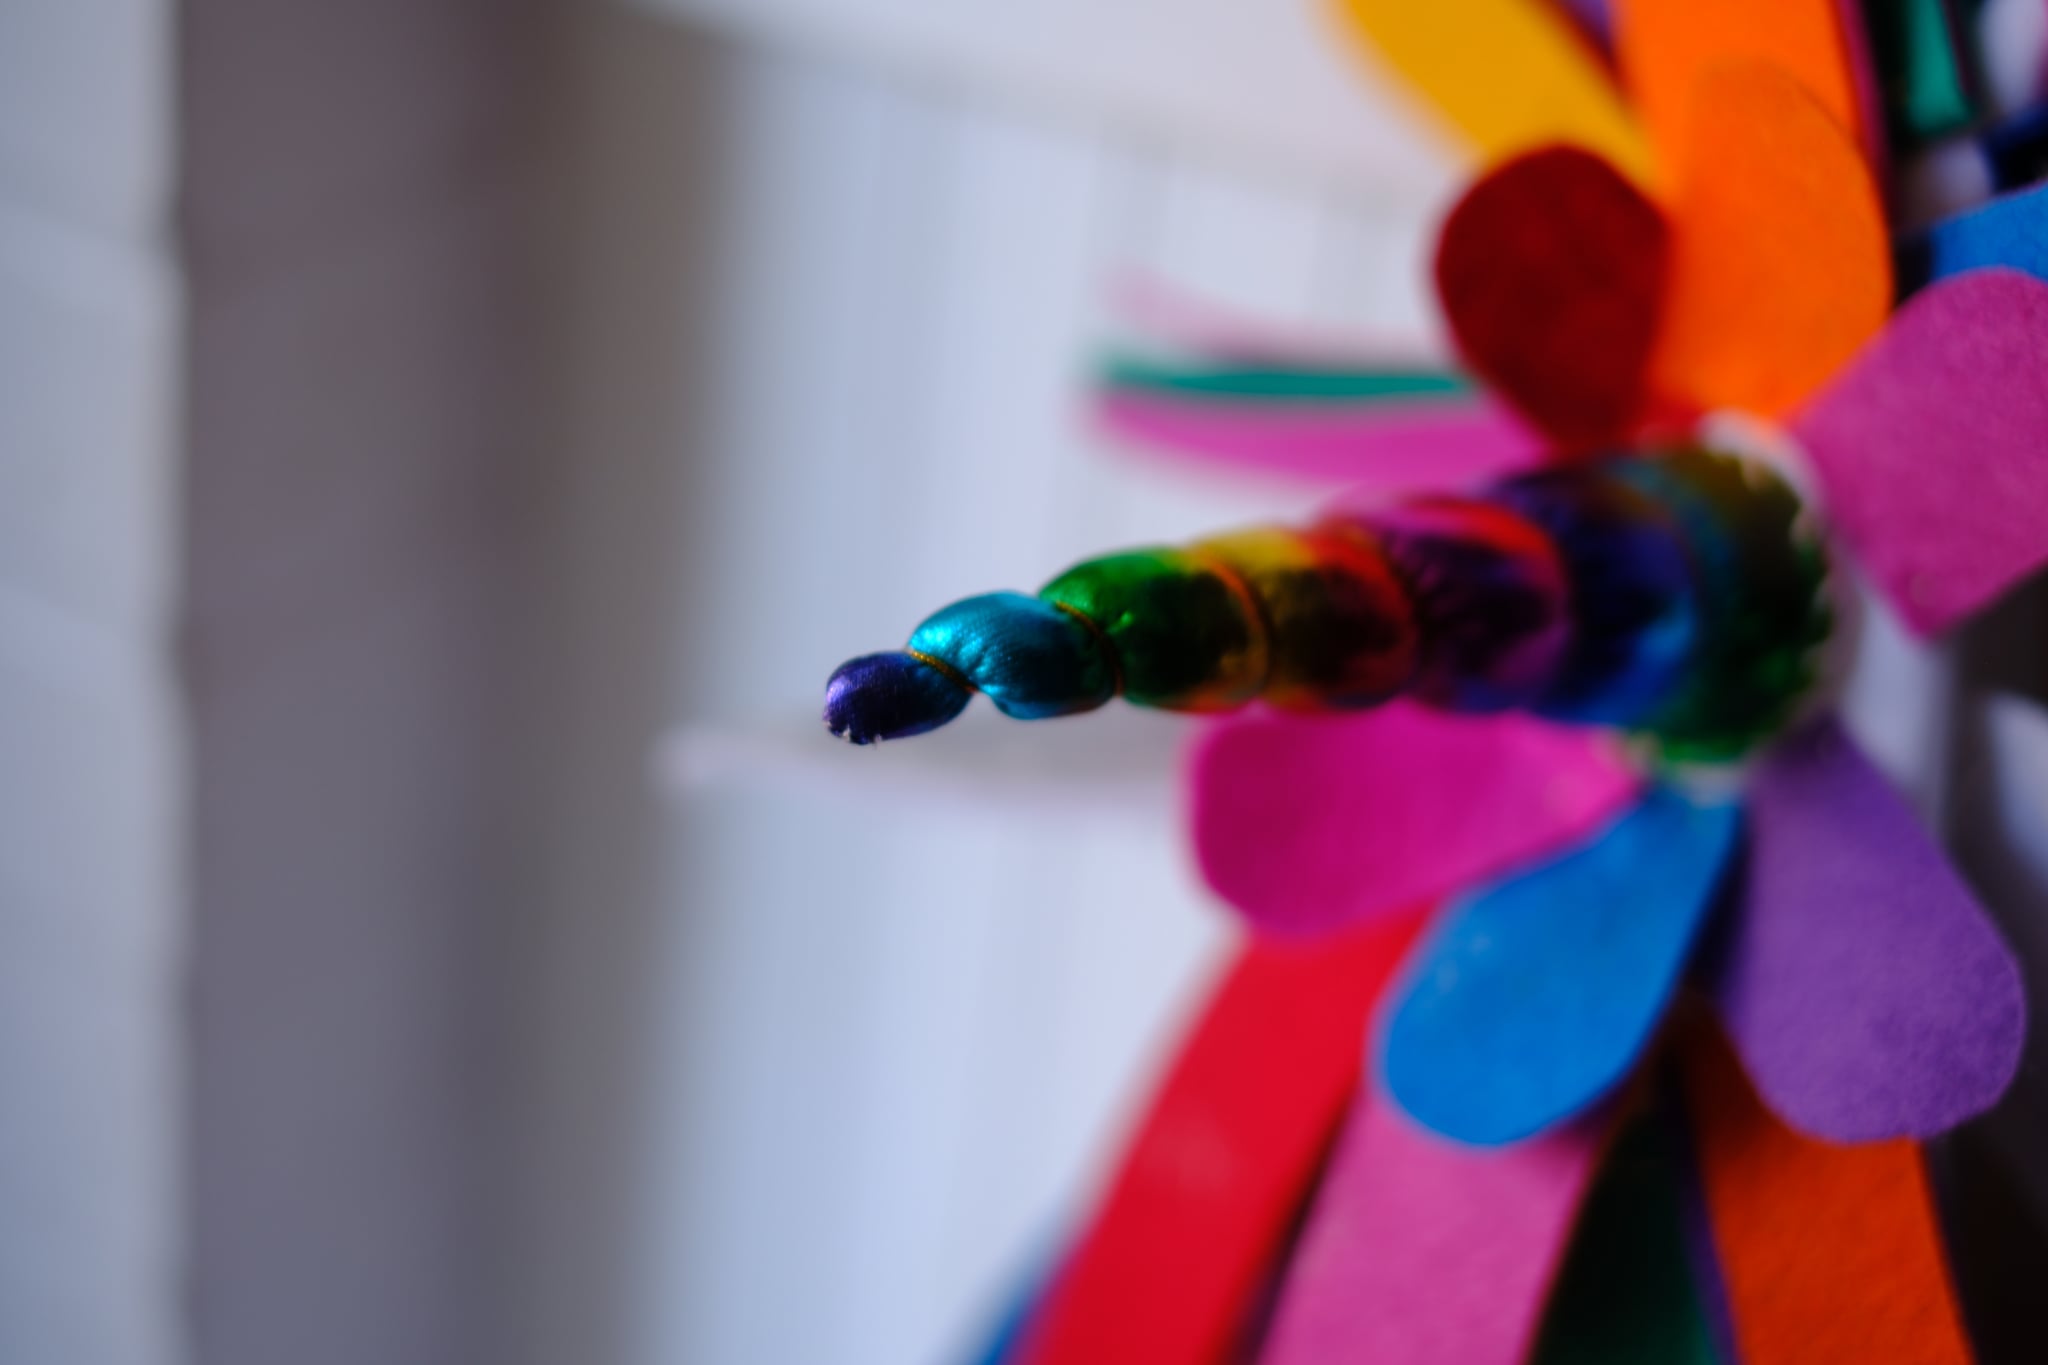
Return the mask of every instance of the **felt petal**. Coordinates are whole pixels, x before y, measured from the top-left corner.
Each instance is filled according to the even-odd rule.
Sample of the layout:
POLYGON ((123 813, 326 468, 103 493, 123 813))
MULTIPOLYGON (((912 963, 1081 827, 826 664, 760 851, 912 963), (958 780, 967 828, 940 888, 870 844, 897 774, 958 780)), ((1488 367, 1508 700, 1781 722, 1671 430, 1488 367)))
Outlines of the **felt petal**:
POLYGON ((1917 1365, 1960 1365, 1973 1359, 1945 1266, 1936 1214, 1919 1149, 1905 1140, 1842 1147, 1802 1136, 1779 1124, 1750 1091, 1727 1046, 1711 1028, 1702 1028, 1686 1055, 1687 1088, 1708 1209, 1742 1365, 1864 1365, 1876 1361, 1910 1361, 1917 1365))
POLYGON ((1902 251, 1900 270, 1904 282, 1916 290, 1931 281, 1986 267, 2003 266, 2048 280, 2048 185, 1998 197, 1969 211, 1936 223, 1902 251))
POLYGON ((1858 555, 1860 564, 1917 631, 1933 634, 1981 607, 2048 559, 2048 284, 2010 270, 1973 271, 1936 284, 1910 300, 1878 339, 1792 422, 1820 477, 1827 515, 1858 555))
POLYGON ((1683 1154, 1675 1117, 1660 1106, 1630 1121, 1607 1155, 1582 1214, 1546 1315, 1534 1357, 1535 1365, 1640 1365, 1718 1365, 1714 1337, 1694 1283, 1685 1230, 1683 1154))
POLYGON ((1477 1152, 1418 1130, 1370 1091, 1360 1095, 1315 1202, 1285 1285, 1261 1365, 1323 1365, 1327 1362, 1382 1361, 1416 1365, 1518 1365, 1534 1339, 1548 1292, 1600 1154, 1606 1123, 1596 1118, 1507 1151, 1477 1152))
POLYGON ((1364 367, 1318 363, 1176 362, 1128 354, 1112 356, 1103 368, 1102 382, 1111 389, 1202 395, 1215 399, 1257 403, 1347 404, 1362 407, 1377 403, 1421 400, 1464 401, 1474 392, 1470 380, 1444 369, 1384 366, 1364 367))
POLYGON ((1887 101, 1887 116, 1895 137, 1906 143, 1924 143, 1962 130, 1978 117, 1963 35, 1948 0, 1869 0, 1866 6, 1871 46, 1887 101))
POLYGON ((1048 1290, 1048 1281, 1040 1277, 1034 1277, 1021 1285, 988 1328, 985 1336, 968 1357, 975 1365, 1023 1365, 1025 1344, 1041 1309, 1048 1290))
POLYGON ((1715 68, 1698 83, 1689 131, 1667 202, 1673 230, 1672 281, 1652 365, 1656 391, 1675 406, 1703 411, 1725 407, 1772 416, 1790 408, 1826 379, 1883 325, 1892 303, 1890 248, 1884 215, 1870 172, 1840 126, 1791 76, 1754 63, 1715 68))
POLYGON ((1099 397, 1095 413, 1107 433, 1199 462, 1335 484, 1361 484, 1381 493, 1458 489, 1497 475, 1539 465, 1546 457, 1542 438, 1501 407, 1486 399, 1331 406, 1245 404, 1166 393, 1114 390, 1099 397))
POLYGON ((1360 1037, 1373 1002, 1416 933, 1418 916, 1410 915, 1311 947, 1254 942, 1243 950, 1189 1034, 1131 1142, 1093 1224, 1061 1271, 1029 1330, 1022 1359, 1030 1365, 1093 1365, 1116 1360, 1163 1365, 1211 1365, 1224 1357, 1260 1296, 1358 1083, 1360 1037))
POLYGON ((1877 162, 1883 135, 1867 96, 1868 78, 1862 67, 1862 38, 1854 5, 1832 0, 1614 0, 1614 40, 1620 73, 1647 136, 1668 165, 1686 159, 1692 147, 1696 92, 1710 71, 1731 62, 1753 62, 1775 67, 1794 80, 1831 119, 1877 162))
POLYGON ((1611 45, 1612 17, 1610 0, 1563 0, 1562 7, 1572 18, 1580 32, 1603 49, 1611 45))
POLYGON ((1434 271, 1442 306, 1461 351, 1469 363, 1544 430, 1568 448, 1589 449, 1624 436, 1637 414, 1668 270, 1668 234, 1660 211, 1605 161, 1578 148, 1555 146, 1524 154, 1490 172, 1451 210, 1440 235, 1434 271))
POLYGON ((1672 1093, 1665 1113, 1666 1127, 1679 1169, 1680 1223, 1697 1302, 1714 1348, 1713 1358, 1728 1365, 1738 1362, 1727 1289, 1714 1241, 1696 1142, 1681 1093, 1672 1093))
POLYGON ((1790 738, 1763 760, 1750 787, 1751 825, 1747 874, 1711 984, 1728 1030, 1764 1099, 1785 1122, 1817 1137, 1846 1142, 1935 1135, 1992 1106, 2015 1075, 2024 1036, 2025 1008, 2018 967, 1998 932, 1907 806, 1837 725, 1828 721, 1790 738))
POLYGON ((1594 732, 1551 726, 1516 714, 1457 718, 1407 703, 1395 703, 1358 716, 1263 714, 1233 718, 1211 726, 1194 750, 1190 785, 1194 844, 1208 883, 1261 933, 1312 936, 1394 913, 1559 848, 1605 821, 1634 791, 1634 777, 1611 742, 1594 732))
POLYGON ((1572 142, 1602 155, 1640 183, 1649 183, 1656 174, 1648 149, 1599 58, 1564 15, 1536 0, 1336 0, 1336 12, 1367 49, 1400 74, 1460 136, 1479 162, 1491 162, 1549 143, 1572 142))
POLYGON ((1736 847, 1742 821, 1735 806, 1701 806, 1661 787, 1589 842, 1537 868, 1496 883, 1450 909, 1419 951, 1384 1023, 1382 1063, 1387 1090, 1410 1115, 1433 1130, 1468 1143, 1496 1146, 1539 1133, 1587 1108, 1621 1083, 1654 1034, 1736 847))

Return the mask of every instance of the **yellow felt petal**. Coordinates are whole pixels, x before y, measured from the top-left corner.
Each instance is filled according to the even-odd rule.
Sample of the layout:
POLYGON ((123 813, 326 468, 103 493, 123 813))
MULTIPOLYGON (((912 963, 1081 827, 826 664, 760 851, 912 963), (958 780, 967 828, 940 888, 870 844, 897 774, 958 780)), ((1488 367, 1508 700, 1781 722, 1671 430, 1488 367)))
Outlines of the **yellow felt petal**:
POLYGON ((1571 142, 1601 155, 1642 185, 1655 176, 1648 148, 1607 71, 1559 11, 1536 0, 1332 0, 1341 22, 1434 107, 1482 162, 1493 162, 1542 145, 1571 142))
POLYGON ((1852 27, 1854 14, 1844 14, 1844 0, 1613 0, 1615 54, 1638 120, 1666 165, 1687 146, 1686 123, 1692 115, 1696 85, 1711 68, 1734 61, 1755 61, 1778 67, 1796 80, 1867 152, 1877 146, 1872 110, 1863 97, 1860 31, 1852 27))
POLYGON ((1766 415, 1782 414, 1834 373, 1886 320, 1892 297, 1891 261, 1883 212, 1867 165, 1841 128, 1792 78, 1774 67, 1741 62, 1712 69, 1698 83, 1689 139, 1674 167, 1667 206, 1672 224, 1671 281, 1651 364, 1652 388, 1668 403, 1691 409, 1737 408, 1766 415))

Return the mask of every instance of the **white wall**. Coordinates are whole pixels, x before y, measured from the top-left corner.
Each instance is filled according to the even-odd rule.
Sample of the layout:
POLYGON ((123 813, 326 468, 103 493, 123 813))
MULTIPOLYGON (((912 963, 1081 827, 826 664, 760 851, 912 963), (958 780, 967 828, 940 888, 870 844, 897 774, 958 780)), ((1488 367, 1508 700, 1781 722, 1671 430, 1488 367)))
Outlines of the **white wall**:
POLYGON ((179 289, 170 246, 172 51, 170 6, 149 0, 26 0, 0 8, 0 1096, 0 1360, 159 1365, 181 1360, 180 977, 183 918, 184 753, 172 655, 177 519, 179 289))
POLYGON ((1389 191, 1405 199, 1441 194, 1457 179, 1434 140, 1442 135, 1405 93, 1375 76, 1377 61, 1341 30, 1332 0, 1114 0, 1038 0, 1026 5, 980 0, 638 0, 637 4, 744 42, 844 65, 954 98, 997 102, 1039 118, 1050 116, 1149 145, 1199 149, 1205 159, 1389 191))

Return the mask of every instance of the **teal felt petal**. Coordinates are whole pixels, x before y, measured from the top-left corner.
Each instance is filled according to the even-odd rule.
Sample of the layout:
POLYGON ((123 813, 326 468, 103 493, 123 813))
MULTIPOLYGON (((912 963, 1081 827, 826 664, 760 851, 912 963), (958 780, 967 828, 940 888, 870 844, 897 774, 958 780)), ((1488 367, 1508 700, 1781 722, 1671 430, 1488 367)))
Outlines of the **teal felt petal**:
POLYGON ((1100 368, 1102 382, 1110 387, 1176 392, 1225 400, 1358 404, 1425 399, 1449 401, 1471 398, 1473 383, 1454 371, 1407 366, 1351 367, 1312 363, 1173 363, 1131 353, 1108 356, 1100 368))
POLYGON ((1738 843, 1741 816, 1734 805, 1699 805, 1668 789, 1657 789, 1592 840, 1547 863, 1490 886, 1451 908, 1418 955, 1383 1027, 1382 1064, 1385 1088, 1409 1115, 1432 1130, 1472 1145, 1497 1146, 1531 1136, 1581 1112, 1621 1083, 1655 1031, 1738 843))

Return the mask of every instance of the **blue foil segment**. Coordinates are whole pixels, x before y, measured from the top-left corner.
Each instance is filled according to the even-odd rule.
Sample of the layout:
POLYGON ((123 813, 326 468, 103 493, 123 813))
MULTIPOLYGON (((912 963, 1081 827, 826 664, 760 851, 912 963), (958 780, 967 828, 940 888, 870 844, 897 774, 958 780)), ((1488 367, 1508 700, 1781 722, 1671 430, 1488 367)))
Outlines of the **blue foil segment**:
POLYGON ((968 598, 939 610, 915 629, 908 647, 953 666, 1005 714, 1017 719, 1038 719, 1093 709, 1110 700, 1115 691, 1114 669, 1088 622, 1041 599, 1014 592, 996 592, 968 598))

